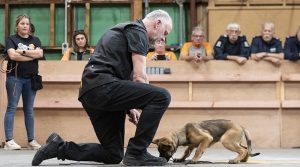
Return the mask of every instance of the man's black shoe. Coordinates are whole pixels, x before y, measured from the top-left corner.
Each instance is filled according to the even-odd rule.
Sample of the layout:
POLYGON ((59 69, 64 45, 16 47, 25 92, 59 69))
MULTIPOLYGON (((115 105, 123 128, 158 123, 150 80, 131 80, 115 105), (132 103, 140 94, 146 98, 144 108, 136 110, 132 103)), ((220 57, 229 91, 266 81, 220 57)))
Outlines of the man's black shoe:
POLYGON ((161 157, 156 157, 148 153, 148 152, 144 154, 140 155, 133 155, 126 152, 123 160, 123 164, 129 166, 162 166, 167 164, 167 160, 165 158, 161 157))
POLYGON ((46 144, 41 147, 36 153, 32 161, 32 166, 38 166, 44 160, 53 158, 57 157, 58 153, 58 148, 59 144, 63 143, 64 142, 62 138, 57 134, 56 133, 52 133, 48 138, 46 141, 46 144))

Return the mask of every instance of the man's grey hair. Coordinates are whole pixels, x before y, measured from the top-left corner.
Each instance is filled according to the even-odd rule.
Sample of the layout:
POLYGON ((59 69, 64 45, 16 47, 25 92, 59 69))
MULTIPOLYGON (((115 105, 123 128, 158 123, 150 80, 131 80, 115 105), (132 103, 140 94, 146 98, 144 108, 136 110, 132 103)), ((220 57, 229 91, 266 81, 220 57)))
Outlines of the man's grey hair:
POLYGON ((273 31, 275 31, 275 24, 273 22, 267 21, 263 23, 262 26, 262 30, 266 29, 265 28, 265 26, 270 25, 273 31))
POLYGON ((239 24, 235 22, 232 22, 228 24, 226 30, 237 29, 237 30, 241 30, 241 29, 239 24))
POLYGON ((172 27, 172 20, 170 16, 166 11, 159 9, 160 10, 155 10, 147 14, 144 19, 147 20, 153 20, 160 19, 164 25, 167 24, 171 25, 169 26, 172 27))
POLYGON ((193 35, 197 33, 197 32, 201 32, 204 36, 205 35, 205 31, 204 31, 203 27, 199 26, 197 26, 193 28, 191 36, 192 35, 193 35))

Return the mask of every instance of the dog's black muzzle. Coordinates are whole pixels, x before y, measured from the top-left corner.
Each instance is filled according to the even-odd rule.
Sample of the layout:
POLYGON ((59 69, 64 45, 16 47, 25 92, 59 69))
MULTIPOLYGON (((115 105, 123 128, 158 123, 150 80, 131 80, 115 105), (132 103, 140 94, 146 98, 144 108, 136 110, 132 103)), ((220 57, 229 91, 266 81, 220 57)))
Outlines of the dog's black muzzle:
POLYGON ((172 156, 166 154, 160 153, 159 157, 162 157, 165 158, 168 162, 172 156))

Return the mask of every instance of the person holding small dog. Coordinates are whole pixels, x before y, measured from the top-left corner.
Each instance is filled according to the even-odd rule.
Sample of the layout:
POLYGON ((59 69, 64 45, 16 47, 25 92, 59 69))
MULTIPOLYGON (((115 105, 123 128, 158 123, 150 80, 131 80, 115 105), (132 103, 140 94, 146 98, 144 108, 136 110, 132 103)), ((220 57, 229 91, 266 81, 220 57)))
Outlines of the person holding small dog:
POLYGON ((36 90, 33 90, 32 85, 32 77, 38 74, 38 60, 43 58, 43 51, 41 48, 41 43, 38 37, 32 36, 30 32, 30 17, 26 15, 19 15, 16 20, 15 29, 16 34, 9 36, 6 40, 6 46, 4 52, 8 55, 7 72, 6 86, 8 103, 7 108, 4 119, 4 124, 6 140, 4 147, 5 150, 18 150, 22 147, 16 143, 13 139, 13 129, 15 112, 17 111, 18 103, 21 95, 22 95, 24 115, 25 117, 25 124, 27 132, 28 142, 29 147, 33 149, 37 149, 41 147, 39 143, 34 140, 34 115, 33 106, 36 94, 36 90))
POLYGON ((169 104, 171 99, 170 93, 166 89, 148 84, 146 69, 146 55, 149 47, 149 43, 164 39, 172 30, 172 20, 168 13, 162 10, 155 10, 146 15, 144 19, 131 22, 118 24, 107 31, 98 42, 94 53, 84 70, 79 94, 79 98, 92 123, 96 134, 100 143, 89 143, 77 144, 73 142, 64 141, 58 134, 54 133, 48 137, 46 144, 39 149, 32 160, 32 165, 37 166, 44 160, 52 158, 65 159, 79 161, 92 161, 101 162, 107 164, 118 164, 123 160, 123 164, 130 166, 158 166, 165 165, 167 162, 165 158, 153 156, 147 152, 147 147, 150 145, 158 127, 161 119, 169 104), (130 121, 136 124, 136 131, 134 136, 129 141, 126 152, 124 157, 124 136, 126 112, 130 121), (141 114, 138 110, 142 110, 141 114))
POLYGON ((241 29, 239 23, 228 23, 226 31, 226 35, 221 35, 217 41, 214 47, 215 57, 215 59, 220 60, 231 60, 236 62, 241 65, 245 63, 248 59, 250 55, 250 46, 246 38, 246 36, 242 35, 241 34, 241 29))
POLYGON ((213 59, 212 52, 213 52, 212 47, 210 43, 204 41, 205 39, 205 35, 204 31, 202 27, 198 26, 199 27, 194 27, 192 33, 191 38, 191 42, 187 42, 182 46, 179 59, 182 60, 184 60, 190 62, 190 61, 197 62, 197 63, 203 60, 206 61, 211 60, 213 59))
POLYGON ((159 60, 170 61, 177 60, 177 58, 174 52, 170 51, 166 51, 166 43, 165 39, 161 39, 163 40, 159 40, 155 41, 154 46, 154 51, 152 52, 148 52, 147 56, 147 60, 152 61, 161 61, 159 60))
POLYGON ((275 31, 275 27, 274 23, 270 22, 266 22, 262 24, 262 27, 261 36, 254 37, 252 41, 251 48, 251 58, 257 61, 263 60, 268 61, 275 65, 275 66, 279 66, 281 63, 281 61, 279 61, 284 59, 284 55, 281 41, 277 38, 274 37, 275 31))
POLYGON ((67 49, 62 58, 61 57, 61 61, 78 60, 89 60, 91 56, 94 51, 94 49, 90 47, 88 43, 88 39, 87 34, 83 31, 85 30, 78 30, 74 32, 73 39, 73 47, 67 49))

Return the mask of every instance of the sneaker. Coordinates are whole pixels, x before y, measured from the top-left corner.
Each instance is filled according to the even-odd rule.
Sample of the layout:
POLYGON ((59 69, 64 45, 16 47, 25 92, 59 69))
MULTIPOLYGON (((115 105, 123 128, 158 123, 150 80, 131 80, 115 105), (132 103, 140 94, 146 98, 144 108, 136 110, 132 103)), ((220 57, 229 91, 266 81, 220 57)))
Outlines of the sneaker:
POLYGON ((42 161, 49 159, 54 158, 58 156, 58 148, 60 144, 64 142, 62 138, 57 134, 56 133, 52 133, 45 142, 47 143, 40 148, 38 150, 33 158, 32 162, 32 166, 37 166, 42 163, 42 161))
POLYGON ((15 142, 14 140, 10 140, 10 141, 5 142, 4 149, 7 150, 20 150, 21 148, 21 146, 16 143, 15 142))
POLYGON ((32 140, 32 141, 28 143, 29 148, 34 149, 32 150, 36 150, 40 148, 41 146, 36 140, 32 140))
POLYGON ((161 157, 156 157, 147 152, 147 153, 140 155, 133 155, 126 152, 123 160, 123 164, 129 166, 162 166, 167 164, 167 160, 165 158, 161 157))

